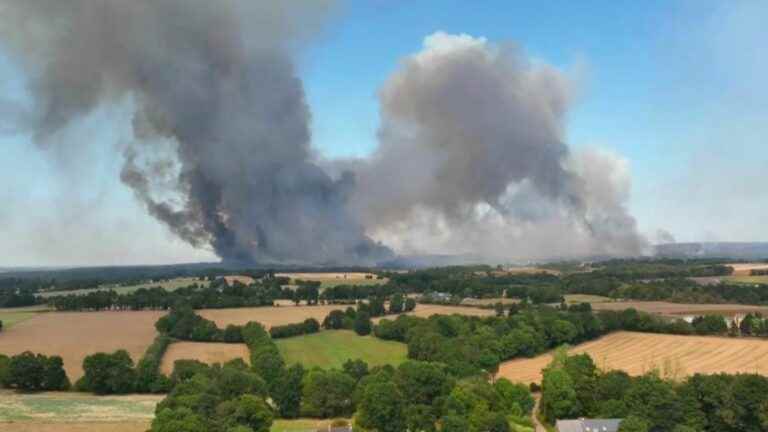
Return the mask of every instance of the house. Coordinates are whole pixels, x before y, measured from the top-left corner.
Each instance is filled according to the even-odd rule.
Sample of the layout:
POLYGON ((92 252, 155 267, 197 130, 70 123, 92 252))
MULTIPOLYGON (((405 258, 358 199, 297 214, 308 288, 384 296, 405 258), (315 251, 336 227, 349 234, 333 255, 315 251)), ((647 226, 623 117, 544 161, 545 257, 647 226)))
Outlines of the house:
POLYGON ((559 432, 617 432, 621 423, 622 419, 578 419, 574 420, 558 420, 556 423, 556 430, 559 432))

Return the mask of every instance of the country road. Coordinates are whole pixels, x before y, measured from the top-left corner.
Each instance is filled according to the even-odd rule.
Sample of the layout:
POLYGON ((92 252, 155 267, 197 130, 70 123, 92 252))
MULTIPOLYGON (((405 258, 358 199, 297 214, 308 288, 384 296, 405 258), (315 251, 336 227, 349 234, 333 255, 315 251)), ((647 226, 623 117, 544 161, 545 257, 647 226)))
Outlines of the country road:
POLYGON ((539 412, 541 397, 541 393, 534 393, 535 404, 532 417, 536 432, 547 432, 547 430, 539 420, 539 412))

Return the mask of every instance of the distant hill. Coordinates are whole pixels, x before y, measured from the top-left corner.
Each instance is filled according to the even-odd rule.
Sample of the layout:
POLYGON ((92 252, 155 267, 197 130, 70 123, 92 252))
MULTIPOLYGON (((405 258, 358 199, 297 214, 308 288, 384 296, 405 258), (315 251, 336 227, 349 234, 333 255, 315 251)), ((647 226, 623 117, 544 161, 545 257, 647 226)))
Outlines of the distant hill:
POLYGON ((678 258, 721 258, 744 259, 768 259, 768 242, 699 242, 697 243, 683 243, 663 244, 655 246, 656 255, 661 257, 678 258))

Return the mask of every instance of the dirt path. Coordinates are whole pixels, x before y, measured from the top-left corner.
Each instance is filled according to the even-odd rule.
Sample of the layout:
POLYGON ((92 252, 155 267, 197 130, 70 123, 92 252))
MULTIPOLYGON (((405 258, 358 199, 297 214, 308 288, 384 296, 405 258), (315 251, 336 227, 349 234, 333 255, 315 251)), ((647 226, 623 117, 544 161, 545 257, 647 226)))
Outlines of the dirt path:
POLYGON ((541 399, 541 393, 534 393, 535 404, 532 417, 535 428, 535 432, 547 432, 547 430, 539 420, 539 411, 541 399))

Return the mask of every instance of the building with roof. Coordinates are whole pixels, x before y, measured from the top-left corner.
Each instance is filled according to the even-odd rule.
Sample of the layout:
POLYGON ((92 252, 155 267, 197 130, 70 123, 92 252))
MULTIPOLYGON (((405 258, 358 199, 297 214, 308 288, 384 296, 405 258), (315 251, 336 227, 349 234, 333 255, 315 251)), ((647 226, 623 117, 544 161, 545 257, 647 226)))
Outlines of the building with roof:
POLYGON ((618 432, 619 427, 622 419, 578 419, 574 420, 558 420, 556 423, 556 430, 559 432, 618 432))

